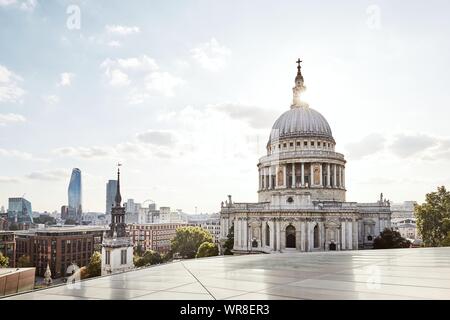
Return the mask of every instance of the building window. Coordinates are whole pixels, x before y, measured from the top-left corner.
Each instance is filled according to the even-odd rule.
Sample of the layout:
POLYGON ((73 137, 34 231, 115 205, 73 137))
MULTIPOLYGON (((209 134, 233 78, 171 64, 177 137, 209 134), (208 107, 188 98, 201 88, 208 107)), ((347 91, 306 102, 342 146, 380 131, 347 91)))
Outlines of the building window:
POLYGON ((290 142, 290 147, 293 147, 294 146, 293 142, 290 142))
POLYGON ((311 141, 310 145, 313 146, 314 146, 314 141, 311 141))
POLYGON ((127 264, 127 250, 125 249, 123 250, 121 250, 121 263, 122 265, 127 264))
POLYGON ((106 251, 106 255, 105 262, 106 265, 110 265, 110 251, 106 251))
POLYGON ((300 147, 300 141, 297 141, 296 145, 299 147, 300 147))
POLYGON ((285 142, 283 145, 283 148, 286 148, 287 146, 287 144, 285 142))
POLYGON ((304 146, 307 146, 307 141, 304 141, 304 146))
POLYGON ((318 144, 319 148, 321 146, 321 142, 319 140, 318 144))

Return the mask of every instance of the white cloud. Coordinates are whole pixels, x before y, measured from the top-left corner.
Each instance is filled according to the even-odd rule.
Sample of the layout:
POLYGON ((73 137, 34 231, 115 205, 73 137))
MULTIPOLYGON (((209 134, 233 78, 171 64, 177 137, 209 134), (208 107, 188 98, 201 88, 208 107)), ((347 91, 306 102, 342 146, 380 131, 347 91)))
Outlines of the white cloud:
POLYGON ((60 100, 58 96, 54 95, 45 95, 47 96, 43 96, 42 98, 46 104, 50 105, 54 105, 59 103, 60 100))
POLYGON ((140 32, 140 28, 136 26, 132 26, 114 25, 108 25, 105 27, 107 32, 111 34, 124 36, 126 35, 135 34, 140 32))
POLYGON ((20 9, 26 11, 33 11, 37 5, 37 0, 25 0, 27 1, 23 1, 20 6, 20 9))
POLYGON ((16 4, 17 1, 15 0, 0 0, 0 6, 10 6, 8 5, 16 4))
POLYGON ((173 146, 175 142, 175 138, 173 133, 168 131, 164 131, 148 130, 148 131, 141 133, 137 134, 137 139, 141 142, 148 144, 156 145, 160 146, 164 146, 168 147, 173 146))
POLYGON ((70 86, 75 75, 74 73, 66 72, 62 72, 60 76, 60 81, 58 85, 59 86, 70 86))
POLYGON ((438 139, 424 134, 398 134, 394 139, 394 140, 390 146, 390 150, 395 154, 400 157, 407 157, 415 155, 435 146, 439 143, 438 139))
POLYGON ((145 88, 151 92, 155 92, 169 97, 174 96, 175 88, 186 83, 182 79, 174 76, 167 72, 154 72, 145 77, 145 88))
POLYGON ((175 76, 168 72, 162 71, 154 59, 144 54, 136 57, 116 59, 106 59, 101 63, 100 68, 105 69, 105 74, 109 81, 110 85, 115 86, 126 86, 134 82, 127 93, 127 99, 129 104, 140 104, 146 101, 150 96, 159 95, 170 97, 175 94, 175 89, 186 82, 182 79, 175 76))
POLYGON ((10 177, 4 176, 0 176, 0 183, 16 183, 20 181, 20 179, 16 177, 10 177))
POLYGON ((379 152, 383 150, 386 142, 386 138, 381 134, 377 133, 373 133, 366 136, 359 141, 346 144, 346 148, 348 152, 348 156, 356 160, 379 152))
POLYGON ((259 107, 240 104, 238 103, 221 103, 219 104, 211 105, 207 106, 207 107, 223 113, 227 115, 231 118, 237 120, 241 120, 246 122, 252 127, 256 129, 265 129, 270 128, 270 126, 273 122, 277 115, 275 111, 259 107))
POLYGON ((26 152, 18 151, 20 150, 8 149, 4 149, 0 148, 0 156, 3 157, 11 157, 20 159, 25 160, 30 160, 33 158, 32 154, 26 152))
POLYGON ((114 154, 113 148, 105 147, 94 146, 92 147, 68 147, 58 148, 52 151, 53 153, 61 156, 69 156, 83 158, 93 158, 106 157, 110 156, 114 154))
POLYGON ((130 84, 130 82, 129 78, 127 74, 118 69, 113 69, 109 74, 110 79, 109 84, 110 82, 110 85, 118 87, 122 86, 126 86, 130 84))
POLYGON ((59 169, 55 169, 57 170, 37 171, 33 172, 25 176, 29 179, 35 180, 54 181, 61 180, 67 178, 69 175, 67 171, 68 170, 59 169))
POLYGON ((25 122, 27 120, 22 115, 10 113, 8 114, 0 114, 0 126, 8 125, 9 124, 25 122))
POLYGON ((120 47, 121 45, 122 44, 118 41, 114 41, 116 40, 108 42, 108 46, 113 47, 120 47))
POLYGON ((216 72, 222 70, 226 65, 228 59, 231 54, 231 50, 225 46, 221 45, 214 37, 208 42, 204 43, 195 48, 191 50, 192 57, 205 69, 216 72))
POLYGON ((19 87, 19 83, 23 79, 17 75, 4 66, 0 64, 0 102, 18 102, 25 93, 23 89, 19 87))
POLYGON ((37 5, 38 4, 37 0, 24 0, 20 1, 14 0, 0 0, 0 7, 12 6, 13 7, 21 9, 19 10, 28 11, 33 11, 37 5))

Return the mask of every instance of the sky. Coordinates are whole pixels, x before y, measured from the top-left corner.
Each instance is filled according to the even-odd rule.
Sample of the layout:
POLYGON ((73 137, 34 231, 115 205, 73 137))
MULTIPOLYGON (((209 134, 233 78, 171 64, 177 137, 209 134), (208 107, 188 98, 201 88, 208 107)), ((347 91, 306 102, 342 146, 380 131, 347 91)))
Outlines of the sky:
POLYGON ((337 143, 336 150, 346 156, 347 201, 375 202, 381 192, 394 203, 407 200, 424 201, 425 194, 450 183, 450 90, 450 26, 448 1, 297 1, 236 0, 224 1, 82 1, 0 0, 0 205, 7 207, 8 197, 26 196, 35 211, 54 211, 67 203, 67 189, 73 167, 82 170, 83 211, 105 212, 106 180, 115 178, 116 164, 122 162, 122 197, 140 202, 147 200, 187 212, 217 212, 229 193, 238 202, 257 202, 258 173, 256 165, 263 155, 272 124, 290 106, 298 56, 303 60, 302 70, 307 88, 303 98, 328 120, 337 143))

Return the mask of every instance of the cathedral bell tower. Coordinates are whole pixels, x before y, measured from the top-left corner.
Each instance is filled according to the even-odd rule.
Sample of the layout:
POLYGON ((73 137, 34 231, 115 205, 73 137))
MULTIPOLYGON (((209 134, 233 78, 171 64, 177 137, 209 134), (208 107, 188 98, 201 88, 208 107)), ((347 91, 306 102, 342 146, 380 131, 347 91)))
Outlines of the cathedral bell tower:
POLYGON ((115 202, 111 212, 111 220, 110 229, 105 234, 103 238, 102 249, 102 275, 113 274, 111 273, 122 272, 133 268, 133 247, 130 239, 127 235, 125 220, 125 208, 121 205, 120 182, 120 170, 118 167, 117 174, 117 187, 116 191, 115 202))

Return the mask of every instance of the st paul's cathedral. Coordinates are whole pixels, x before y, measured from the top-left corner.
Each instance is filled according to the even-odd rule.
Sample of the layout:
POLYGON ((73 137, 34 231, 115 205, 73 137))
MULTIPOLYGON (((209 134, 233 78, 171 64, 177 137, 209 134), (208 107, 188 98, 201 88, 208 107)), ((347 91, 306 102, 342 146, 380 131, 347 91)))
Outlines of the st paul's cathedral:
POLYGON ((375 237, 385 228, 390 226, 391 213, 389 201, 384 200, 382 194, 378 202, 368 203, 346 202, 345 171, 346 162, 344 155, 335 151, 335 141, 329 124, 322 114, 312 108, 305 102, 301 100, 301 95, 306 89, 301 71, 301 61, 297 60, 297 73, 293 90, 293 102, 289 109, 276 120, 272 128, 266 148, 267 154, 259 159, 257 166, 259 174, 258 203, 233 202, 231 195, 226 202, 222 203, 220 217, 222 241, 226 239, 230 228, 234 229, 234 253, 263 252, 267 253, 293 251, 306 252, 336 250, 351 250, 371 248, 375 237))

